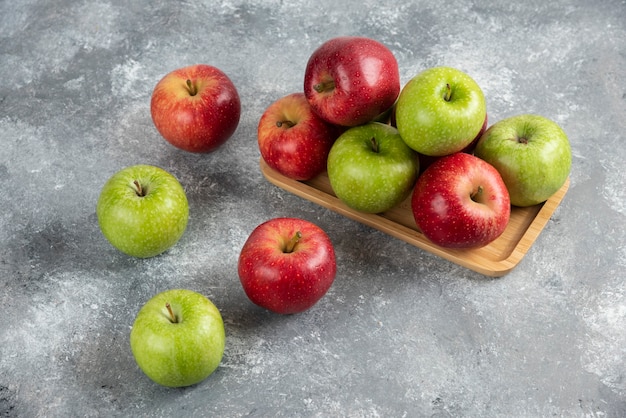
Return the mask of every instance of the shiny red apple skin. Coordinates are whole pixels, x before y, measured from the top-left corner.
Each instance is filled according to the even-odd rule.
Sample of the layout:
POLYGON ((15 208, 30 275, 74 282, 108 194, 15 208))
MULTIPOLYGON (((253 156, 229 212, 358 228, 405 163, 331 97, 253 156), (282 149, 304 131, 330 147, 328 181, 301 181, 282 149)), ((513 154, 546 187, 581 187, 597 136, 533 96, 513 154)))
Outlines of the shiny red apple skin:
POLYGON ((370 122, 380 115, 392 108, 400 92, 400 78, 397 60, 391 51, 383 44, 371 38, 351 36, 340 36, 326 41, 311 54, 305 69, 304 92, 314 111, 325 120, 333 124, 345 126, 355 126, 370 122), (325 88, 319 86, 330 86, 325 88))
POLYGON ((337 271, 335 252, 332 243, 326 233, 314 223, 302 219, 285 217, 271 219, 256 227, 243 245, 238 262, 238 272, 243 289, 250 300, 257 305, 279 314, 295 314, 307 310, 317 303, 327 292, 333 283, 337 271), (301 237, 291 252, 286 252, 287 244, 299 230, 301 237))
POLYGON ((485 246, 500 236, 505 230, 510 218, 510 198, 504 182, 496 169, 486 162, 470 154, 459 152, 441 158, 431 164, 417 180, 411 200, 412 210, 417 226, 428 239, 439 246, 449 248, 475 248, 485 246))
POLYGON ((326 163, 329 151, 337 136, 337 128, 330 125, 313 112, 303 93, 292 93, 277 100, 268 106, 258 122, 257 137, 261 156, 270 167, 287 177, 297 180, 307 180, 319 174, 326 169, 326 163))
POLYGON ((172 145, 183 150, 196 153, 207 153, 215 150, 232 136, 239 123, 241 111, 240 97, 234 84, 225 73, 216 67, 204 64, 197 64, 177 69, 165 75, 156 85, 152 94, 150 107, 152 119, 158 132, 172 145), (187 84, 188 79, 192 87, 187 84))

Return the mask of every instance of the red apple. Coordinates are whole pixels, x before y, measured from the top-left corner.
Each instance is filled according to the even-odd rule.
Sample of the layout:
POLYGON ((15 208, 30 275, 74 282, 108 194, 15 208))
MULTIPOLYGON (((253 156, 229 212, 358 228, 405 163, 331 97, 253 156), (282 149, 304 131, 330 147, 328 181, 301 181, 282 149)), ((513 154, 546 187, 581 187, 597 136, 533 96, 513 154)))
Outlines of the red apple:
POLYGON ((229 139, 235 131, 239 122, 241 110, 240 99, 236 88, 227 75, 217 68, 203 64, 197 64, 172 71, 163 77, 154 88, 151 100, 151 116, 157 130, 170 144, 187 151, 201 153, 213 151, 229 139))
POLYGON ((266 109, 259 122, 257 132, 259 149, 262 157, 268 165, 283 175, 296 180, 308 180, 326 169, 327 156, 336 137, 336 129, 323 120, 313 112, 303 93, 294 93, 283 97, 274 102, 266 109))
POLYGON ((336 260, 333 246, 329 238, 321 228, 311 222, 296 218, 274 218, 261 224, 254 229, 242 248, 238 263, 238 272, 243 289, 252 302, 271 311, 282 314, 290 314, 302 312, 310 308, 324 296, 333 283, 336 273, 336 260))
POLYGON ((384 45, 370 38, 342 36, 328 40, 312 53, 306 66, 304 81, 304 92, 314 111, 325 120, 333 124, 345 126, 355 126, 370 122, 393 106, 400 93, 400 80, 397 60, 391 51, 384 45))
POLYGON ((474 248, 484 246, 496 239, 504 232, 509 220, 511 207, 508 191, 498 171, 488 163, 470 154, 460 152, 443 157, 432 163, 418 179, 414 189, 411 204, 414 217, 417 225, 427 238, 439 246, 453 248, 474 248))

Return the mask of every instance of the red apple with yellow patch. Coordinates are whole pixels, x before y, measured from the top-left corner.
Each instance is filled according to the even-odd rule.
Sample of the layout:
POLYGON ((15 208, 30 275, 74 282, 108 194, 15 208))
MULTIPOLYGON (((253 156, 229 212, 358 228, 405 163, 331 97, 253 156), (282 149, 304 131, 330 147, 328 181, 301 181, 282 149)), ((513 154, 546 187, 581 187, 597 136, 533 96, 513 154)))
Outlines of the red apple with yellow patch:
POLYGON ((293 93, 276 100, 265 111, 259 121, 257 133, 258 144, 262 158, 270 167, 287 177, 297 180, 308 180, 325 170, 328 154, 337 135, 337 127, 332 126, 323 120, 313 112, 303 93, 293 93))
POLYGON ((151 116, 157 130, 167 141, 176 147, 193 153, 205 153, 213 151, 228 140, 234 133, 240 120, 241 106, 238 92, 234 84, 225 73, 216 67, 204 64, 198 64, 177 69, 167 74, 158 82, 153 91, 150 104, 151 116))

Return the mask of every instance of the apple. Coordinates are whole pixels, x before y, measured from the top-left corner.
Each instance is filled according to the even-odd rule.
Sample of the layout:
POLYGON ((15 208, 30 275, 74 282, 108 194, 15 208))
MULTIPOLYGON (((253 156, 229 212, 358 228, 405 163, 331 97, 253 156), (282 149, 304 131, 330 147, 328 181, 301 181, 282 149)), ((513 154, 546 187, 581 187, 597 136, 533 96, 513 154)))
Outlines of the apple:
POLYGON ((130 334, 130 346, 137 365, 150 379, 161 385, 171 387, 182 387, 196 384, 204 380, 216 370, 222 359, 225 346, 225 331, 222 317, 217 307, 202 294, 187 289, 171 289, 158 294, 145 303, 136 316, 130 334))
POLYGON ((479 140, 483 133, 487 130, 488 126, 488 116, 486 113, 485 118, 480 130, 473 140, 464 148, 460 151, 466 153, 473 154, 476 146, 479 140))
POLYGON ((248 237, 241 250, 238 262, 238 272, 243 289, 250 300, 255 304, 276 313, 283 314, 293 314, 302 312, 312 307, 325 295, 333 283, 336 273, 336 261, 334 248, 327 234, 316 224, 302 219, 285 217, 271 219, 257 226, 248 237))
POLYGON ((97 218, 102 233, 114 247, 128 255, 141 258, 153 257, 167 250, 180 240, 187 226, 189 210, 187 197, 182 186, 174 176, 161 168, 149 165, 134 165, 123 169, 114 174, 105 184, 100 193, 96 209, 97 218))
POLYGON ((409 81, 402 90, 398 99, 395 118, 398 130, 404 141, 415 151, 428 156, 444 156, 463 150, 475 139, 484 123, 486 116, 486 103, 482 90, 470 76, 460 70, 449 67, 434 67, 423 71, 409 81))
POLYGON ((327 173, 332 189, 337 197, 350 208, 367 213, 378 213, 386 211, 397 205, 409 196, 414 185, 419 171, 419 162, 418 155, 404 143, 397 130, 391 126, 377 122, 370 123, 348 129, 335 141, 329 153, 327 164, 327 173))
POLYGON ((534 205, 545 201, 561 188, 570 174, 572 160, 570 143, 566 134, 557 123, 540 115, 522 114, 501 120, 492 125, 481 137, 474 151, 475 155, 490 163, 499 171, 507 187, 513 205, 522 207, 534 205))
MULTIPOLYGON (((486 115, 484 122, 479 132, 472 142, 460 151, 469 154, 473 154, 476 145, 478 141, 482 135, 486 130, 488 126, 488 116, 486 115)), ((420 174, 424 171, 435 161, 442 157, 436 156, 430 156, 422 154, 419 154, 420 168, 420 174)))
POLYGON ((411 207, 417 226, 428 239, 441 247, 454 248, 474 248, 486 245, 500 236, 506 228, 510 217, 510 201, 507 189, 498 171, 488 163, 470 154, 459 152, 439 159, 431 164, 417 180, 411 200, 411 207))
POLYGON ((241 107, 239 94, 235 86, 225 73, 215 67, 204 64, 197 64, 175 70, 165 75, 156 85, 152 94, 150 108, 152 119, 158 132, 170 143, 176 147, 193 153, 205 153, 213 151, 228 140, 236 130, 240 119, 241 107))
POLYGON ((369 122, 392 108, 400 92, 400 78, 397 60, 391 51, 383 44, 370 38, 353 36, 341 36, 327 40, 312 53, 305 68, 304 85, 304 93, 314 111, 325 120, 333 124, 345 126, 355 126, 369 122))
POLYGON ((297 180, 307 180, 317 175, 326 169, 327 156, 333 143, 336 138, 335 129, 313 112, 303 93, 294 93, 283 97, 272 103, 265 111, 259 120, 257 136, 261 156, 271 168, 288 177, 297 180))

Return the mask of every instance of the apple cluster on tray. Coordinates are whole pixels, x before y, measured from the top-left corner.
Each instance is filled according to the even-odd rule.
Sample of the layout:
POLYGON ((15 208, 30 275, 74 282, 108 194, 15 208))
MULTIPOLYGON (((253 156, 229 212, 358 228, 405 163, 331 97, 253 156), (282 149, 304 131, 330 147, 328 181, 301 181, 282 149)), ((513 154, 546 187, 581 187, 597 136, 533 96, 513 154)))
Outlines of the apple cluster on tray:
MULTIPOLYGON (((446 248, 471 249, 487 245, 504 233, 513 206, 532 206, 546 201, 561 188, 569 176, 572 158, 568 137, 554 121, 540 115, 522 114, 504 119, 489 126, 485 96, 476 82, 465 72, 448 66, 424 69, 401 88, 397 59, 385 45, 368 37, 340 36, 324 42, 311 55, 305 67, 303 91, 289 93, 270 104, 259 118, 257 133, 260 155, 269 167, 289 179, 307 181, 325 172, 335 195, 352 210, 368 213, 384 213, 409 198, 417 227, 433 244, 446 248)), ((318 226, 304 219, 276 217, 255 227, 240 251, 237 269, 242 287, 251 302, 278 314, 295 314, 313 307, 330 289, 337 271, 335 250, 329 236, 318 226)), ((224 323, 216 305, 201 294, 187 289, 172 289, 153 296, 138 312, 130 334, 131 350, 140 369, 155 382, 170 387, 189 386, 203 381, 220 365, 225 345, 224 323)), ((174 176, 158 167, 137 164, 120 170, 104 184, 95 209, 102 234, 115 248, 132 257, 147 258, 163 253, 177 243, 187 228, 189 208, 184 188, 174 176)), ((226 74, 211 65, 199 64, 177 69, 164 76, 154 88, 150 105, 152 121, 162 137, 175 147, 194 153, 210 153, 231 138, 240 120, 241 106, 238 91, 226 74)))
POLYGON ((565 184, 571 168, 571 151, 568 137, 554 121, 540 115, 522 114, 498 121, 489 127, 485 95, 476 81, 459 69, 444 66, 424 69, 401 88, 397 59, 387 47, 371 38, 345 36, 328 40, 312 53, 305 67, 303 91, 278 99, 267 108, 259 123, 258 140, 261 156, 270 168, 291 179, 303 181, 311 179, 325 170, 334 193, 348 208, 365 213, 384 213, 411 196, 411 208, 417 227, 433 244, 446 248, 475 248, 487 245, 503 233, 509 221, 511 206, 532 206, 546 201, 565 184), (307 99, 294 101, 293 95, 307 99))

